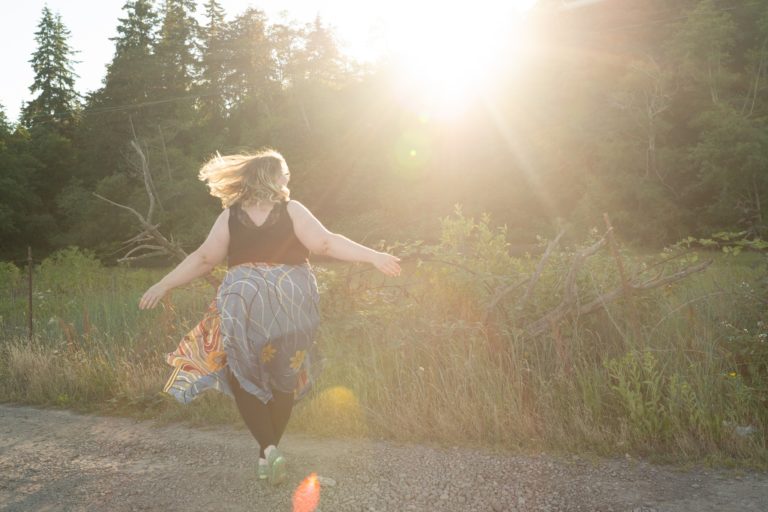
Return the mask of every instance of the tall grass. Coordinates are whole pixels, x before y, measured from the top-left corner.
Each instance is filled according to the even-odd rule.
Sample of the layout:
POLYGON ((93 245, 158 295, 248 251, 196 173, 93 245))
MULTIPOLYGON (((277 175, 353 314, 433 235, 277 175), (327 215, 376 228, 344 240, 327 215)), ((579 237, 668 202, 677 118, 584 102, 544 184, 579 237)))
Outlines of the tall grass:
MULTIPOLYGON (((327 364, 316 390, 296 410, 290 428, 314 434, 375 436, 401 440, 616 454, 628 453, 672 459, 765 466, 768 386, 766 327, 766 259, 754 253, 719 259, 708 270, 674 286, 648 292, 629 301, 607 304, 602 311, 582 318, 570 317, 535 339, 519 330, 525 319, 534 318, 558 304, 563 273, 576 247, 552 257, 531 299, 520 307, 520 292, 501 301, 490 319, 486 318, 488 305, 497 288, 532 273, 538 258, 509 256, 502 232, 461 216, 443 222, 443 239, 424 263, 408 263, 401 279, 391 280, 354 265, 318 266, 324 321, 318 336, 327 364)), ((174 292, 171 305, 146 313, 135 307, 140 295, 163 272, 102 267, 89 254, 70 250, 45 261, 36 271, 36 336, 31 342, 24 335, 25 318, 21 274, 8 265, 0 266, 0 314, 4 336, 0 349, 0 401, 53 405, 200 424, 240 422, 230 400, 213 394, 184 407, 159 393, 168 371, 163 358, 194 323, 215 291, 203 282, 174 292)), ((579 275, 579 289, 599 293, 614 286, 618 278, 611 258, 596 257, 579 275)), ((644 257, 624 255, 636 270, 642 268, 644 257)))

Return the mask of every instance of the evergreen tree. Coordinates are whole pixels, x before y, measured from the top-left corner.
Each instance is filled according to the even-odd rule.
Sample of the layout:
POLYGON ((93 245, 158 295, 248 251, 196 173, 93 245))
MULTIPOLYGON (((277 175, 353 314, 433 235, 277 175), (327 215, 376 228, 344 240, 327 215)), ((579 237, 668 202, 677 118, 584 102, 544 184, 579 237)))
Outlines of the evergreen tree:
POLYGON ((69 32, 62 22, 60 15, 54 15, 45 5, 35 36, 37 47, 30 61, 32 65, 35 75, 33 84, 29 87, 30 92, 39 94, 22 110, 22 120, 26 127, 33 128, 43 124, 62 133, 71 133, 74 123, 78 106, 78 96, 73 85, 77 76, 73 71, 71 57, 75 53, 68 44, 69 32))
POLYGON ((319 16, 305 29, 305 46, 301 56, 302 64, 302 80, 320 83, 331 86, 337 85, 344 76, 344 63, 336 40, 332 30, 324 24, 319 16))
POLYGON ((249 8, 229 23, 226 41, 227 60, 226 65, 228 71, 225 80, 226 95, 230 111, 230 125, 231 144, 264 145, 272 144, 270 138, 276 121, 275 110, 281 87, 275 79, 274 62, 272 58, 272 50, 268 36, 266 15, 258 9, 249 8))
POLYGON ((158 15, 153 9, 151 0, 130 0, 122 7, 126 12, 126 18, 119 18, 120 23, 117 28, 118 36, 110 39, 115 42, 115 54, 112 61, 108 66, 101 100, 106 105, 118 106, 126 104, 139 103, 153 98, 153 88, 158 88, 157 79, 154 72, 156 66, 153 56, 153 52, 158 24, 158 15))
POLYGON ((164 98, 181 96, 190 93, 197 71, 196 43, 199 26, 193 15, 196 9, 196 2, 192 0, 165 0, 162 12, 162 20, 159 37, 155 50, 160 68, 160 73, 164 98))
MULTIPOLYGON (((274 85, 272 81, 273 71, 273 65, 270 42, 267 36, 267 20, 264 12, 253 8, 248 8, 245 12, 235 18, 229 25, 226 48, 228 56, 227 61, 229 71, 226 81, 228 97, 233 107, 241 106, 258 98, 266 99, 268 94, 274 91, 269 88, 274 85)), ((266 102, 262 102, 262 107, 267 110, 266 102)))
POLYGON ((158 91, 153 99, 154 103, 151 108, 152 119, 147 121, 145 130, 138 134, 141 137, 154 137, 158 146, 165 152, 169 144, 177 143, 182 152, 191 151, 195 146, 195 138, 192 132, 199 123, 197 115, 195 95, 198 91, 196 87, 199 63, 197 51, 199 27, 194 15, 197 3, 193 0, 165 0, 161 13, 161 24, 154 52, 156 63, 158 91))
POLYGON ((208 0, 205 7, 208 24, 202 29, 201 82, 200 87, 201 97, 199 102, 202 119, 208 120, 215 126, 220 125, 226 114, 226 106, 224 86, 226 56, 224 44, 227 27, 224 17, 224 11, 217 0, 208 0))
POLYGON ((40 162, 33 156, 28 129, 22 126, 11 127, 1 105, 0 108, 0 259, 18 259, 26 255, 26 247, 31 246, 36 249, 47 250, 46 239, 55 228, 53 217, 45 211, 40 198, 36 191, 41 169, 40 162))
POLYGON ((296 69, 297 61, 302 52, 304 42, 301 29, 296 27, 293 23, 282 23, 272 24, 268 30, 268 35, 274 63, 274 80, 284 88, 289 87, 296 82, 298 69, 296 69))
POLYGON ((103 87, 91 95, 88 99, 81 128, 78 133, 79 145, 84 151, 79 175, 88 186, 104 177, 124 169, 125 161, 123 156, 134 132, 143 133, 151 129, 156 132, 156 117, 151 103, 158 97, 160 85, 153 49, 159 20, 150 0, 128 0, 123 7, 125 17, 119 18, 118 35, 111 39, 115 44, 115 52, 112 62, 108 64, 103 87))
MULTIPOLYGON (((45 6, 36 34, 37 47, 30 61, 36 77, 29 91, 39 94, 22 109, 22 129, 17 130, 13 138, 14 146, 25 153, 23 168, 36 169, 21 180, 28 186, 30 197, 39 196, 41 204, 27 213, 35 218, 58 219, 55 200, 57 194, 75 174, 77 149, 73 142, 79 105, 74 86, 75 75, 72 69, 70 58, 73 53, 68 44, 69 33, 59 15, 55 15, 45 6)), ((35 244, 39 247, 50 241, 57 230, 53 227, 35 244)))

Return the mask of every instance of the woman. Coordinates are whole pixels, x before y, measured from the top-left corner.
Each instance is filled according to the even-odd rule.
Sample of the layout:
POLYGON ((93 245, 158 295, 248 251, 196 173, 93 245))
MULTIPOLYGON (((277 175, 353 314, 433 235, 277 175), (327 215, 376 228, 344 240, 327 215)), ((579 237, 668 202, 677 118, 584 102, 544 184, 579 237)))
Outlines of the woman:
POLYGON ((216 389, 234 396, 239 412, 260 447, 258 477, 278 484, 286 477, 286 460, 277 447, 289 419, 294 401, 306 391, 318 369, 314 351, 314 334, 319 322, 317 285, 308 262, 309 252, 344 260, 370 263, 387 276, 397 276, 401 272, 397 257, 368 248, 327 230, 302 203, 288 199, 290 174, 284 158, 274 150, 266 150, 254 155, 215 156, 201 168, 199 178, 206 182, 212 195, 220 199, 224 208, 203 244, 174 269, 145 292, 138 305, 142 309, 152 309, 171 290, 207 273, 228 258, 228 271, 204 320, 183 339, 177 351, 169 356, 169 363, 176 367, 165 389, 185 404, 207 389, 216 389))

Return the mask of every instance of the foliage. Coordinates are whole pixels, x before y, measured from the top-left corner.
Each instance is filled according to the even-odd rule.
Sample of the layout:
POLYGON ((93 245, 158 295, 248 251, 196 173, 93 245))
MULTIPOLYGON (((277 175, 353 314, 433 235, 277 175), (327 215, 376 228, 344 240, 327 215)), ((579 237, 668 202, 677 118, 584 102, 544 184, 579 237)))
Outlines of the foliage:
POLYGON ((58 293, 65 293, 71 290, 91 290, 103 275, 104 269, 99 261, 91 251, 82 251, 73 246, 56 252, 44 260, 39 267, 39 275, 42 287, 58 293))
POLYGON ((37 245, 37 241, 55 225, 53 219, 43 206, 37 186, 42 164, 32 155, 30 136, 26 130, 20 129, 12 132, 6 127, 0 130, 0 238, 3 242, 0 252, 3 257, 18 259, 26 255, 27 245, 37 245))
MULTIPOLYGON (((273 21, 255 7, 228 16, 216 0, 206 1, 206 25, 198 27, 193 2, 130 0, 117 23, 114 54, 101 88, 87 96, 81 112, 71 85, 71 52, 62 20, 44 8, 33 65, 38 96, 15 126, 0 115, 0 257, 21 263, 30 244, 37 258, 49 256, 34 272, 35 343, 24 343, 26 321, 23 272, 10 262, 0 267, 0 318, 10 340, 0 347, 0 397, 27 402, 149 411, 170 418, 234 417, 233 409, 210 398, 183 410, 157 397, 166 370, 161 360, 211 297, 209 285, 190 285, 159 310, 139 313, 134 304, 160 271, 105 267, 135 232, 132 215, 97 200, 92 191, 144 212, 147 200, 131 141, 142 145, 160 201, 157 217, 161 230, 190 249, 203 240, 219 207, 196 178, 198 165, 217 150, 226 153, 272 146, 284 153, 293 171, 292 192, 332 229, 403 256, 406 271, 401 282, 384 279, 367 269, 324 263, 318 266, 325 321, 320 334, 329 363, 314 402, 297 411, 296 426, 309 430, 330 413, 329 431, 397 438, 500 443, 507 447, 546 447, 607 453, 668 453, 678 457, 764 460, 768 387, 766 250, 768 9, 761 0, 602 2, 570 10, 534 9, 528 27, 543 43, 528 60, 507 54, 486 94, 448 121, 402 90, 397 68, 385 60, 362 67, 345 55, 328 25, 321 18, 303 26, 289 20, 273 21), (701 257, 722 253, 708 274, 603 306, 587 316, 567 315, 534 337, 524 327, 557 307, 570 289, 566 277, 576 257, 598 241, 603 212, 609 212, 618 236, 643 249, 619 253, 628 274, 650 280, 659 247, 671 273, 701 257), (537 263, 561 225, 568 232, 540 270, 537 263), (64 76, 60 92, 45 85, 53 76, 64 76), (47 54, 56 66, 40 67, 47 54)), ((620 285, 615 258, 603 251, 589 258, 573 277, 580 305, 595 300, 620 285)))
POLYGON ((43 125, 46 129, 54 129, 63 134, 71 134, 74 128, 75 114, 78 103, 74 83, 76 76, 72 68, 72 59, 73 52, 68 43, 69 32, 64 25, 59 15, 54 15, 45 5, 35 38, 38 46, 32 57, 31 63, 35 74, 35 78, 30 90, 38 95, 23 109, 23 119, 26 126, 32 128, 43 125))
MULTIPOLYGON (((486 321, 483 317, 499 288, 523 281, 537 271, 539 256, 510 256, 505 229, 493 226, 488 217, 473 219, 459 210, 442 220, 440 235, 434 244, 416 241, 393 244, 404 257, 405 273, 397 280, 382 277, 370 269, 342 264, 317 264, 323 320, 319 341, 326 357, 325 373, 306 406, 298 407, 292 427, 318 434, 381 436, 405 440, 464 441, 527 449, 541 448, 663 456, 700 460, 713 456, 760 465, 765 456, 764 441, 766 386, 764 298, 764 267, 752 267, 755 254, 727 255, 705 276, 633 297, 640 330, 632 334, 630 316, 622 304, 610 303, 588 317, 564 319, 550 331, 537 336, 524 335, 513 328, 554 308, 563 289, 563 276, 578 253, 595 242, 596 234, 553 250, 527 303, 519 310, 522 290, 502 297, 496 304, 508 313, 486 321), (754 432, 744 438, 736 431, 754 432)), ((141 312, 135 307, 139 296, 162 272, 102 267, 91 252, 68 249, 49 257, 35 272, 35 343, 22 342, 24 301, 0 294, 0 311, 6 332, 20 335, 0 345, 0 399, 114 411, 193 421, 237 421, 230 402, 209 397, 183 408, 158 395, 168 371, 163 358, 198 318, 214 291, 203 281, 179 290, 158 310, 141 312)), ((594 256, 578 272, 579 291, 586 296, 616 287, 618 279, 613 258, 594 256)), ((623 252, 628 272, 647 272, 648 256, 623 252)), ((3 271, 22 294, 19 269, 8 264, 3 271)), ((550 243, 543 238, 535 253, 541 254, 550 243)))
POLYGON ((14 288, 19 285, 21 278, 21 271, 17 266, 10 262, 1 261, 0 264, 0 284, 2 284, 3 288, 14 288))
POLYGON ((121 211, 107 216, 87 193, 114 187, 119 175, 123 188, 117 196, 142 211, 146 201, 130 142, 140 143, 163 201, 162 229, 192 247, 203 239, 217 211, 195 176, 200 163, 216 151, 237 152, 272 146, 284 153, 292 169, 294 197, 305 202, 328 226, 339 226, 356 239, 435 239, 435 218, 447 215, 460 202, 469 216, 487 212, 506 225, 513 246, 536 244, 534 233, 548 233, 562 219, 582 232, 601 223, 603 213, 609 211, 618 235, 639 247, 658 249, 686 236, 746 229, 749 237, 765 237, 768 147, 766 137, 768 46, 768 13, 762 1, 692 0, 675 4, 657 0, 620 7, 606 4, 566 10, 534 9, 527 20, 534 51, 530 56, 506 55, 483 102, 474 100, 453 119, 441 119, 427 101, 403 92, 401 71, 388 59, 363 66, 345 54, 329 24, 320 18, 302 25, 288 19, 272 20, 256 7, 228 14, 216 0, 206 1, 203 26, 197 24, 194 1, 172 0, 157 5, 145 0, 128 0, 116 24, 115 51, 101 87, 87 96, 81 110, 72 86, 72 51, 62 19, 48 9, 43 9, 33 61, 36 97, 16 127, 4 122, 1 147, 0 238, 3 255, 17 257, 31 242, 36 254, 45 254, 73 243, 92 249, 106 261, 131 231, 121 211))
MULTIPOLYGON (((707 410, 708 405, 705 397, 697 395, 697 390, 688 383, 685 377, 675 372, 668 376, 656 356, 650 351, 639 352, 634 350, 621 358, 608 360, 605 364, 613 383, 611 388, 617 393, 618 402, 625 412, 624 421, 629 437, 636 443, 668 441, 678 435, 693 432, 707 440, 719 437, 723 421, 734 414, 732 410, 707 410)), ((695 367, 688 370, 693 374, 704 372, 705 368, 695 367)))

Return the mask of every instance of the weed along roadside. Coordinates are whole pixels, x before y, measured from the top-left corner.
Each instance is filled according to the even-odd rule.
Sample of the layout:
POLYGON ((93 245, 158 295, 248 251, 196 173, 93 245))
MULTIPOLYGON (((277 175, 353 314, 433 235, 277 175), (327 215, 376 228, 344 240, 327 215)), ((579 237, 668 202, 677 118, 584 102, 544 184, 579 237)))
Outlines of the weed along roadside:
MULTIPOLYGON (((523 453, 541 451, 579 455, 622 456, 668 462, 766 468, 765 432, 768 390, 765 257, 755 251, 720 256, 673 247, 659 255, 639 255, 624 249, 609 251, 604 233, 584 241, 543 240, 536 255, 510 256, 504 231, 458 213, 442 220, 440 244, 403 244, 397 249, 404 259, 403 277, 391 280, 351 265, 316 263, 324 319, 319 340, 325 359, 325 370, 312 395, 295 412, 289 433, 435 443, 523 453), (632 285, 631 318, 619 292, 632 285), (621 258, 626 277, 620 277, 616 257, 621 258)), ((205 396, 184 408, 160 392, 169 372, 164 359, 204 309, 215 289, 202 280, 177 292, 157 311, 138 312, 138 295, 162 273, 156 270, 105 267, 89 252, 67 248, 35 266, 35 335, 31 343, 25 336, 24 272, 7 262, 0 265, 0 316, 6 335, 0 349, 0 400, 11 403, 51 406, 195 425, 241 425, 234 406, 222 396, 205 396)))

